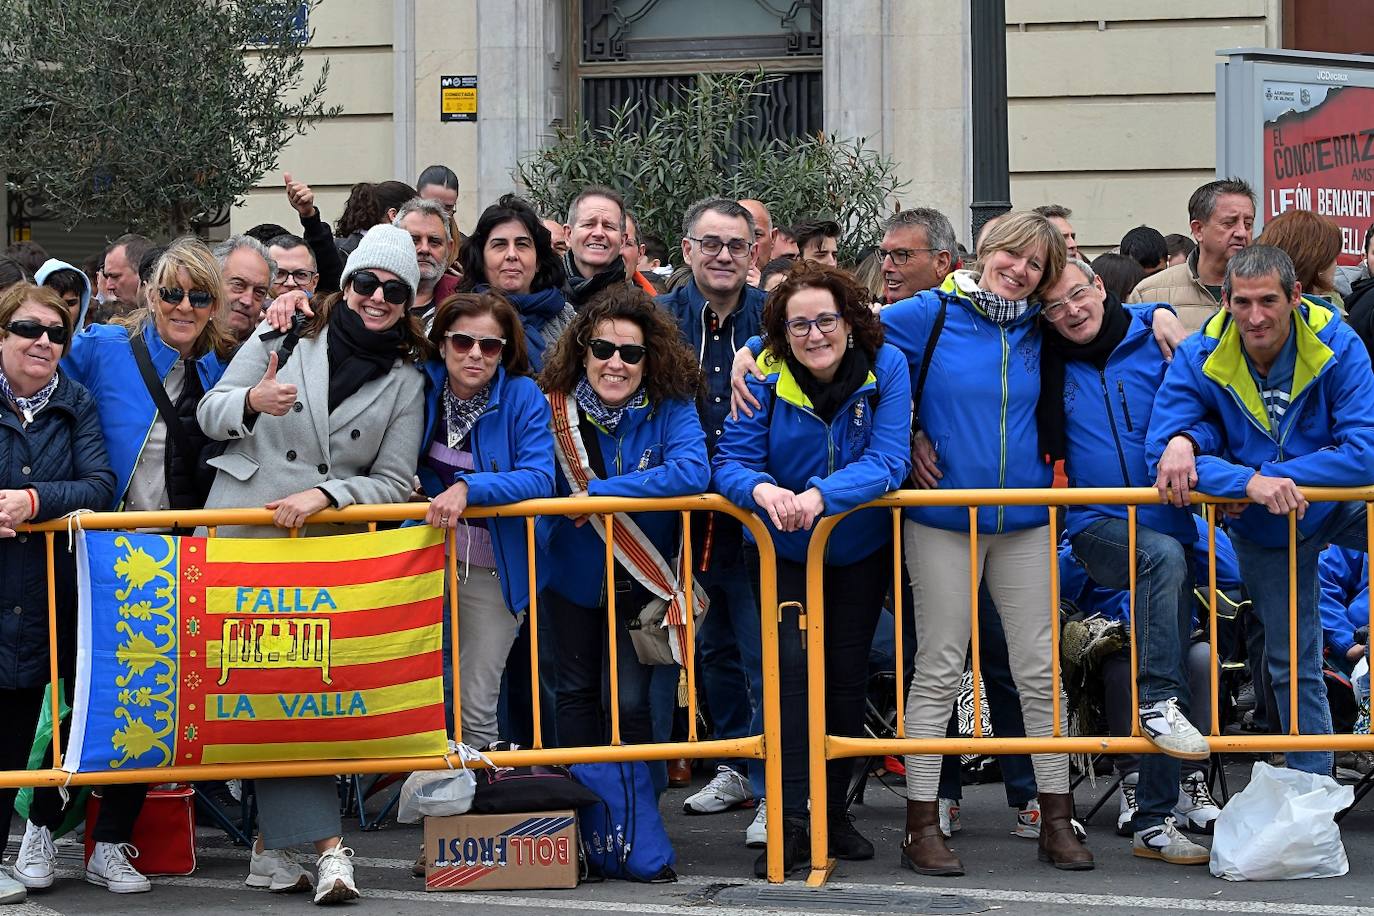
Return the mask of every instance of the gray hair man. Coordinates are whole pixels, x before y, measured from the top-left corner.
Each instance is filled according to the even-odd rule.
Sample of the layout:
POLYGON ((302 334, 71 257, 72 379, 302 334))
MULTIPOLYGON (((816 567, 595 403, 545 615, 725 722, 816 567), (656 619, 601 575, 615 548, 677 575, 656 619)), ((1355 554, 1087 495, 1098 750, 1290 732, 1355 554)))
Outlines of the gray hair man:
POLYGON ((924 290, 938 288, 959 261, 958 244, 952 224, 941 212, 930 208, 916 208, 898 212, 887 222, 879 250, 881 254, 885 304, 890 304, 911 297, 924 290))
POLYGON ((223 276, 223 290, 226 310, 225 317, 231 333, 241 342, 247 339, 260 321, 276 266, 267 248, 258 240, 246 235, 234 235, 215 247, 212 252, 219 262, 223 276))
POLYGON ((397 211, 391 224, 408 232, 413 242, 420 273, 420 280, 412 307, 427 324, 440 301, 456 289, 459 277, 448 278, 447 271, 452 258, 453 239, 447 210, 436 200, 418 197, 405 202, 397 211))

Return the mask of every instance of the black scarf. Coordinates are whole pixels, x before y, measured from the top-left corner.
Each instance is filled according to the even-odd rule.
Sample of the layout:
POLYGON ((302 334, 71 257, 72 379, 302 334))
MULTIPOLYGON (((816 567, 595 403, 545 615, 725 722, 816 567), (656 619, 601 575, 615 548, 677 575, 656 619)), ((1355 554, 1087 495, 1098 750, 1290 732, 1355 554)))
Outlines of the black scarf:
POLYGON ((1125 337, 1131 323, 1131 314, 1114 294, 1107 292, 1102 325, 1094 339, 1084 344, 1075 344, 1060 335, 1047 320, 1042 322, 1041 389, 1037 406, 1037 417, 1041 454, 1051 463, 1066 457, 1066 417, 1064 407, 1064 395, 1067 361, 1083 361, 1091 363, 1100 371, 1104 369, 1110 356, 1125 337))
POLYGON ((851 346, 845 352, 831 382, 822 382, 800 363, 789 350, 784 359, 802 391, 811 402, 813 411, 825 422, 830 423, 838 412, 855 392, 866 382, 871 366, 871 361, 861 349, 851 346))
POLYGON ((567 300, 578 312, 597 294, 614 283, 625 281, 626 275, 623 258, 617 257, 603 270, 590 278, 584 277, 578 270, 571 251, 564 253, 563 262, 567 278, 567 300))
POLYGON ((327 344, 329 371, 329 386, 328 401, 330 413, 365 384, 386 374, 402 352, 404 315, 389 329, 379 332, 369 330, 359 315, 341 298, 330 311, 327 344))

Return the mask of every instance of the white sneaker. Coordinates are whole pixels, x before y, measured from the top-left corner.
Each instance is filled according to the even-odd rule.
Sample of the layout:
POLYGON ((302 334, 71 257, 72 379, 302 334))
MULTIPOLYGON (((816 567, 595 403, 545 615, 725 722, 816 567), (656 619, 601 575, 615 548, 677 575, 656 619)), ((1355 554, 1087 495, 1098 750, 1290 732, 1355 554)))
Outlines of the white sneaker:
POLYGON ((1167 818, 1163 824, 1134 833, 1133 848, 1133 856, 1161 860, 1172 864, 1189 865, 1200 865, 1209 863, 1210 854, 1208 849, 1194 842, 1179 832, 1175 826, 1172 818, 1167 818))
POLYGON ((28 889, 45 889, 51 887, 54 881, 57 855, 52 836, 49 828, 37 826, 31 822, 26 822, 25 834, 13 868, 14 879, 28 889))
POLYGON ((267 850, 259 854, 254 845, 250 857, 250 870, 245 882, 247 886, 261 889, 265 888, 274 893, 282 893, 308 890, 315 879, 300 866, 289 850, 281 849, 267 850))
POLYGON ((706 786, 685 800, 684 811, 688 814, 710 814, 719 813, 754 801, 754 795, 748 780, 736 770, 726 765, 719 765, 716 774, 706 786))
POLYGON ((1207 740, 1192 724, 1178 707, 1176 697, 1140 706, 1139 719, 1142 734, 1164 753, 1180 759, 1202 760, 1210 757, 1210 746, 1207 740))
POLYGON ((12 877, 4 867, 0 865, 0 904, 19 903, 26 899, 27 891, 24 885, 12 877))
POLYGON ((960 804, 959 800, 944 798, 939 798, 938 802, 939 818, 939 826, 942 833, 946 838, 950 838, 953 834, 962 830, 960 815, 960 804))
POLYGON ((318 878, 315 887, 314 903, 322 905, 346 902, 361 897, 354 882, 353 866, 349 859, 353 854, 353 849, 344 846, 341 839, 338 845, 320 855, 317 861, 318 878))
POLYGON ((1221 813, 1221 809, 1211 794, 1204 773, 1195 772, 1185 776, 1181 781, 1178 801, 1173 810, 1174 817, 1182 828, 1191 832, 1209 834, 1213 832, 1214 823, 1221 813))
POLYGON ((745 832, 746 848, 766 848, 767 840, 767 810, 763 799, 757 799, 756 814, 745 832))
POLYGON ((1125 775, 1120 784, 1119 809, 1117 821, 1117 835, 1125 837, 1133 836, 1132 822, 1138 811, 1136 792, 1139 774, 1136 772, 1125 775))
POLYGON ((137 858, 138 850, 128 843, 115 844, 97 841, 86 867, 86 880, 90 883, 102 886, 114 893, 138 893, 151 891, 151 885, 147 878, 137 871, 129 860, 129 856, 137 858))
MULTIPOLYGON (((1041 812, 1038 798, 1031 798, 1026 805, 1017 811, 1016 827, 1010 832, 1012 836, 1028 839, 1038 839, 1041 831, 1041 812)), ((1076 818, 1071 818, 1071 826, 1080 842, 1086 841, 1087 836, 1086 827, 1076 818)))

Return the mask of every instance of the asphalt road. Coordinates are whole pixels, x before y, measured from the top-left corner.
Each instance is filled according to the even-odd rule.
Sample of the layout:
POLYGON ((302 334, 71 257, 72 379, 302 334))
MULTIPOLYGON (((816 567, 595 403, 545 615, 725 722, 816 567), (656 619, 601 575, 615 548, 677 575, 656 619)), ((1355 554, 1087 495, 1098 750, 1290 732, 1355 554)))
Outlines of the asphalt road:
MULTIPOLYGON (((753 814, 745 809, 712 816, 685 817, 680 804, 691 790, 669 790, 662 805, 677 852, 680 881, 666 886, 615 882, 587 884, 574 890, 428 893, 408 871, 420 845, 420 828, 391 824, 378 832, 350 832, 345 839, 354 850, 357 880, 364 897, 348 909, 378 913, 483 912, 497 916, 541 913, 574 914, 784 913, 798 916, 999 912, 1036 916, 1145 914, 1164 911, 1345 916, 1374 916, 1374 797, 1342 822, 1342 834, 1351 862, 1349 874, 1337 879, 1235 884, 1212 877, 1205 866, 1185 868, 1131 857, 1128 841, 1114 836, 1116 802, 1111 800, 1088 826, 1098 868, 1088 873, 1063 873, 1036 861, 1035 842, 1010 836, 1013 816, 998 785, 967 787, 963 810, 964 829, 954 845, 970 872, 960 879, 926 879, 897 867, 903 803, 896 780, 890 790, 870 787, 866 804, 856 809, 858 828, 879 846, 875 861, 841 864, 825 890, 811 890, 799 879, 779 888, 751 878, 755 852, 743 847, 743 832, 753 814)), ((119 897, 82 881, 77 847, 60 842, 62 875, 52 890, 30 895, 29 902, 0 909, 0 916, 150 913, 204 914, 293 913, 309 906, 308 897, 270 895, 243 887, 248 853, 229 844, 222 833, 201 827, 199 869, 189 878, 156 879, 152 894, 119 897)), ((1085 811, 1105 783, 1095 788, 1085 785, 1078 793, 1080 811, 1085 811)), ((1249 765, 1238 761, 1228 768, 1235 789, 1244 783, 1249 765)))

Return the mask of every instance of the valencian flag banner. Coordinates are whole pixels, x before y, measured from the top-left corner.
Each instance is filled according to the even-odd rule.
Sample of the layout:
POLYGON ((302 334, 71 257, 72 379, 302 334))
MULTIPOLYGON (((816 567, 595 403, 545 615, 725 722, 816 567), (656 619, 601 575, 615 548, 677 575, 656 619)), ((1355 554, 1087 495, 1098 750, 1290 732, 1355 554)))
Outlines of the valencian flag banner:
POLYGON ((83 772, 180 765, 427 755, 446 753, 441 651, 444 580, 443 533, 425 525, 387 531, 289 540, 180 537, 112 532, 82 532, 78 535, 79 635, 72 732, 63 768, 83 772))

